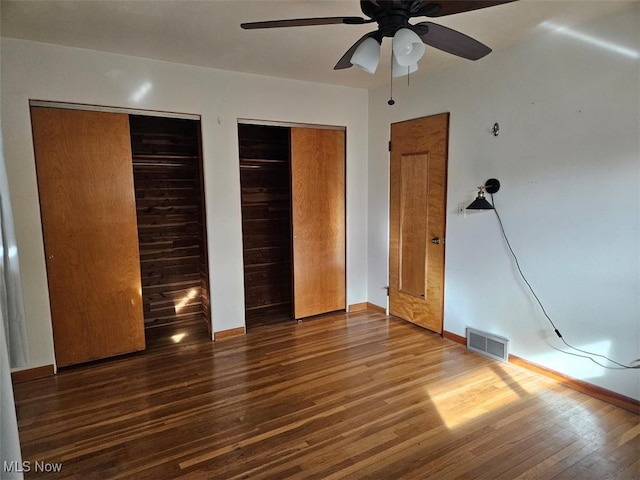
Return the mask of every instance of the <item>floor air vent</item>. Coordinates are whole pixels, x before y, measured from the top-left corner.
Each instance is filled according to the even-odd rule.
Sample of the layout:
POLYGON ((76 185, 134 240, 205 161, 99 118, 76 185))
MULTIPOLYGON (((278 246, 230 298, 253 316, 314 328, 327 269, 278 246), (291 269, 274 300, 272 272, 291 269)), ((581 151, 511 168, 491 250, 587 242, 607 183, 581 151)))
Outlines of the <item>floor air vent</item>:
POLYGON ((467 327, 466 329, 467 345, 468 349, 497 360, 504 362, 508 362, 508 339, 494 335, 467 327))

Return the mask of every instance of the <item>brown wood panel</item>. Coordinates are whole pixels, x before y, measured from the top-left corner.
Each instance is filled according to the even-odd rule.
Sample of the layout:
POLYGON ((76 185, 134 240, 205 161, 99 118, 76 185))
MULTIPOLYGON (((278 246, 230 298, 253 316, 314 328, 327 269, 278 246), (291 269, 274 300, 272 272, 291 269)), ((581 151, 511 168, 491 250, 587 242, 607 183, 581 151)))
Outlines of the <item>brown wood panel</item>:
POLYGON ((244 327, 241 327, 233 329, 215 332, 215 340, 218 341, 245 335, 246 331, 244 327))
POLYGON ((23 370, 15 371, 11 372, 11 377, 12 383, 20 383, 33 380, 47 377, 55 375, 54 365, 44 365, 46 366, 37 367, 23 370))
POLYGON ((263 317, 266 311, 270 314, 276 306, 283 320, 291 317, 292 286, 291 281, 291 203, 289 160, 289 128, 280 127, 239 124, 238 129, 240 158, 239 163, 240 171, 244 262, 245 274, 245 319, 249 327, 255 325, 254 319, 263 317))
POLYGON ((268 307, 260 308, 248 309, 245 314, 247 325, 252 328, 256 326, 291 321, 292 317, 292 306, 290 301, 282 304, 273 305, 268 307))
POLYGON ((255 220, 283 220, 290 224, 290 210, 289 201, 285 204, 277 205, 270 204, 244 205, 242 207, 242 212, 243 222, 247 222, 255 220))
POLYGON ((204 225, 204 202, 202 178, 202 165, 199 142, 199 122, 191 120, 141 116, 130 116, 134 177, 140 250, 145 325, 149 326, 179 321, 199 313, 209 323, 208 283, 206 245, 206 229, 204 225), (162 302, 157 301, 159 296, 163 298, 162 302), (188 287, 185 291, 185 281, 188 287))
POLYGON ((288 171, 289 145, 289 129, 284 127, 261 125, 243 124, 239 124, 238 129, 240 144, 240 158, 255 159, 273 160, 287 164, 288 171))
POLYGON ((276 263, 284 265, 290 261, 291 256, 290 247, 277 246, 275 247, 265 247, 250 249, 248 249, 243 252, 244 256, 245 265, 258 265, 276 263))
POLYGON ((189 349, 170 341, 142 356, 68 370, 56 376, 19 384, 14 386, 23 459, 63 463, 60 475, 32 471, 28 478, 127 479, 375 479, 638 479, 639 416, 570 389, 550 379, 514 365, 500 363, 468 351, 457 344, 393 317, 365 311, 356 313, 327 315, 313 322, 271 324, 250 329, 247 335, 214 343, 204 339, 189 343, 189 349))
POLYGON ((200 284, 201 280, 201 272, 187 273, 178 269, 178 271, 167 269, 165 271, 157 273, 156 275, 148 275, 142 279, 143 289, 149 292, 154 288, 158 290, 161 290, 167 286, 182 286, 187 285, 192 286, 200 284))
POLYGON ((355 313, 355 312, 367 310, 368 306, 367 302, 361 302, 363 303, 351 304, 348 307, 348 312, 351 313, 355 313))
POLYGON ((467 343, 466 337, 460 336, 452 332, 451 332, 444 330, 442 333, 443 337, 453 341, 462 345, 466 346, 466 341, 467 343))
POLYGON ((291 135, 293 254, 294 286, 294 310, 296 319, 346 308, 346 245, 345 220, 345 131, 302 128, 292 128, 291 135))
POLYGON ((282 283, 266 284, 252 286, 245 288, 245 295, 246 309, 251 310, 257 308, 269 307, 277 305, 287 304, 291 304, 290 281, 287 281, 282 283))
POLYGON ((380 313, 384 315, 386 314, 386 308, 377 305, 369 302, 367 302, 367 309, 371 311, 380 313))
POLYGON ((50 297, 56 360, 59 367, 145 349, 141 299, 141 284, 128 116, 119 114, 33 107, 31 113, 50 297))
POLYGON ((399 289, 406 294, 421 298, 425 298, 426 278, 426 256, 428 217, 427 198, 429 174, 429 168, 428 155, 422 154, 406 155, 402 158, 400 168, 400 231, 399 254, 400 258, 399 289))
POLYGON ((244 277, 247 285, 258 285, 291 282, 290 268, 282 268, 282 264, 263 264, 261 265, 246 266, 244 277))
POLYGON ((444 248, 446 209, 446 194, 448 129, 449 113, 391 124, 390 209, 389 293, 389 307, 390 313, 441 334, 443 328, 444 262, 445 253, 444 248), (409 278, 411 287, 407 290, 403 271, 408 268, 411 274, 409 278), (416 285, 422 280, 419 269, 425 269, 423 289, 416 285), (420 182, 408 178, 412 172, 421 178, 420 182), (440 244, 431 243, 431 238, 441 238, 440 244), (403 209, 403 203, 411 202, 409 209, 403 209), (402 217, 410 211, 409 218, 402 217), (405 237, 408 230, 412 235, 405 237), (409 201, 409 195, 416 197, 409 201), (417 229, 412 223, 418 223, 417 229), (426 188, 420 193, 419 188, 426 188))
MULTIPOLYGON (((198 342, 208 341, 212 338, 205 322, 203 322, 201 313, 187 317, 182 317, 180 321, 146 326, 145 331, 147 344, 147 348, 145 354, 147 355, 153 350, 179 345, 183 347, 198 342)), ((177 360, 174 368, 180 368, 183 364, 177 360)))

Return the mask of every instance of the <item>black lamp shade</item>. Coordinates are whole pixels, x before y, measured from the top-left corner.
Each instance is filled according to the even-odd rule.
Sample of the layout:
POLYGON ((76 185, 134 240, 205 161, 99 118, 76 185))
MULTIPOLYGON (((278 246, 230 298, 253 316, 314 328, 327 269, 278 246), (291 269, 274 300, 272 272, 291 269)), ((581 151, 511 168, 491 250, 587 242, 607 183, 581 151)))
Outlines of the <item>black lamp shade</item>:
POLYGON ((466 209, 475 210, 489 210, 494 209, 493 205, 489 202, 487 200, 484 196, 482 196, 479 194, 477 198, 468 206, 467 205, 466 209))
POLYGON ((491 194, 496 193, 500 188, 500 182, 496 179, 492 178, 487 180, 483 186, 478 187, 479 191, 477 197, 466 209, 475 210, 491 210, 495 208, 485 197, 485 191, 491 194))

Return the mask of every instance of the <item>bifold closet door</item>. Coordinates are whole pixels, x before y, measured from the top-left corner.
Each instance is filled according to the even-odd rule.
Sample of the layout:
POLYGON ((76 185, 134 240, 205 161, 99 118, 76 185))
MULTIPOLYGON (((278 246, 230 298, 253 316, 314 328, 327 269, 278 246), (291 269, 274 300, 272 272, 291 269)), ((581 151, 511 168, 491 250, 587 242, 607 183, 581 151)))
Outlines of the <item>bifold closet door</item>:
POLYGON ((135 200, 128 115, 124 114, 32 107, 31 112, 34 143, 56 359, 59 367, 145 349, 145 345, 135 200))
POLYGON ((345 132, 341 130, 330 130, 306 128, 291 128, 292 228, 293 242, 294 315, 297 319, 346 308, 346 259, 345 210, 345 132))

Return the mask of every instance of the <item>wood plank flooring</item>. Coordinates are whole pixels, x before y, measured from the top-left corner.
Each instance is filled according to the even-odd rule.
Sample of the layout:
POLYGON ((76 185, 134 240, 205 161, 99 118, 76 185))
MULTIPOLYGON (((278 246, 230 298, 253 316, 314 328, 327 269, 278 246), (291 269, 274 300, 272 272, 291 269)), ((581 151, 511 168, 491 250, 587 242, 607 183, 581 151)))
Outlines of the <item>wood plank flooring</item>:
POLYGON ((64 371, 54 377, 17 384, 15 390, 24 461, 63 462, 60 474, 31 472, 26 478, 127 479, 383 479, 605 479, 640 479, 640 433, 639 416, 572 390, 519 367, 496 362, 466 351, 463 347, 404 321, 367 311, 253 328, 247 335, 213 343, 204 341, 162 346, 148 352, 64 371))
POLYGON ((178 343, 182 345, 196 342, 207 342, 211 339, 206 319, 201 316, 198 318, 193 318, 154 325, 146 325, 145 330, 146 350, 145 354, 149 354, 159 348, 176 345, 178 343))

